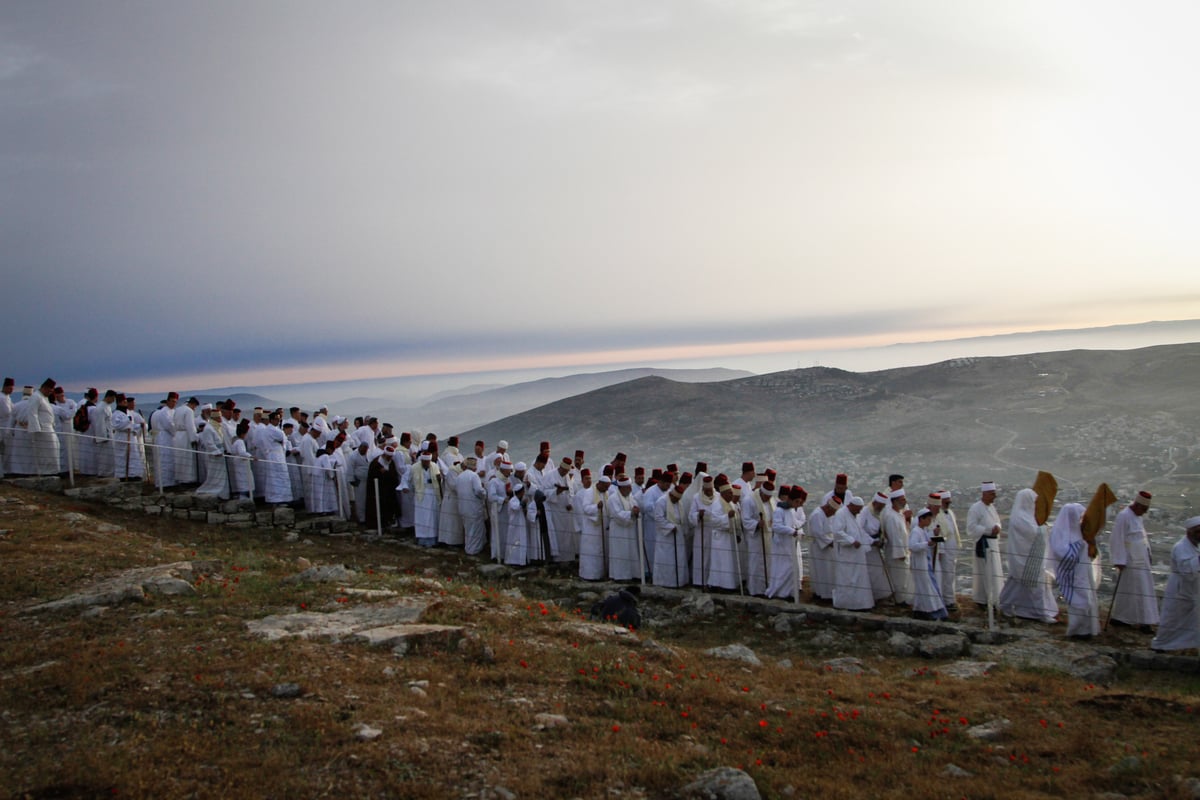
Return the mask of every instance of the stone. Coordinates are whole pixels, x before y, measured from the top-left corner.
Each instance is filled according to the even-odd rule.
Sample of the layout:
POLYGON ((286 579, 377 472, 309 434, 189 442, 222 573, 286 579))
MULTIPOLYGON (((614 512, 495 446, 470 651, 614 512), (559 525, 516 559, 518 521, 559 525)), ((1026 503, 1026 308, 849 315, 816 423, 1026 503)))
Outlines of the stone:
POLYGON ((681 618, 702 617, 712 617, 715 613, 715 604, 712 596, 704 593, 694 592, 689 592, 680 602, 676 612, 681 618))
POLYGON ((895 656, 908 657, 915 655, 917 651, 917 644, 914 638, 900 631, 896 631, 888 638, 888 647, 895 656))
POLYGON ((563 715, 546 713, 540 713, 535 716, 535 724, 541 729, 551 729, 565 727, 569 725, 569 721, 567 717, 563 715))
POLYGON ((350 639, 361 641, 373 647, 389 647, 398 654, 406 654, 427 648, 445 650, 455 646, 463 634, 463 629, 457 626, 405 623, 364 629, 351 634, 350 639))
POLYGON ((1136 775, 1144 770, 1144 764, 1141 758, 1135 755, 1131 755, 1123 757, 1109 768, 1109 773, 1115 775, 1136 775))
POLYGON ((272 687, 270 691, 273 697, 284 699, 289 699, 299 697, 302 693, 302 689, 300 685, 296 683, 280 683, 272 687))
POLYGON ((524 599, 524 596, 520 590, 516 588, 510 588, 502 591, 501 594, 505 597, 516 600, 520 600, 524 599))
POLYGON ((275 508, 272 513, 272 518, 273 524, 278 526, 283 525, 292 525, 295 521, 295 510, 287 506, 275 508))
POLYGON ((219 511, 224 514, 233 514, 239 512, 239 504, 237 499, 230 499, 220 503, 219 507, 219 511))
POLYGON ((374 728, 363 723, 361 723, 354 729, 355 737, 358 741, 372 741, 379 738, 384 732, 380 729, 374 728))
POLYGON ((205 522, 207 521, 207 511, 199 509, 190 509, 188 512, 188 519, 192 521, 205 522))
POLYGON ((310 560, 302 556, 296 558, 296 565, 301 571, 306 570, 311 568, 312 564, 310 560))
POLYGON ((752 650, 744 645, 738 644, 733 644, 715 648, 704 651, 704 654, 718 658, 735 661, 748 664, 755 666, 761 666, 761 661, 752 650))
POLYGON ((182 579, 166 575, 161 575, 149 579, 142 583, 142 587, 147 594, 170 596, 189 596, 198 594, 192 584, 182 579))
POLYGON ((951 763, 949 764, 943 769, 941 774, 948 777, 963 778, 973 777, 973 774, 951 763))
POLYGON ((996 662, 988 661, 971 661, 959 660, 938 668, 941 676, 965 679, 973 679, 985 676, 996 666, 996 662))
POLYGON ((210 495, 193 495, 194 508, 207 511, 216 509, 221 501, 218 497, 210 495))
POLYGON ((310 567, 298 574, 284 579, 286 583, 312 582, 336 582, 340 583, 354 580, 358 574, 341 564, 310 567))
POLYGON ((822 663, 816 668, 818 672, 827 672, 856 675, 865 673, 874 674, 880 674, 877 670, 865 668, 861 660, 854 657, 844 657, 829 660, 822 663))
POLYGON ((192 509, 195 505, 195 496, 190 494, 180 494, 178 495, 174 495, 171 502, 172 506, 177 509, 192 509))
MULTIPOLYGON (((428 603, 410 598, 403 598, 390 603, 378 603, 329 613, 308 611, 281 615, 271 615, 259 620, 252 620, 246 623, 249 631, 270 641, 294 637, 307 639, 324 638, 339 640, 361 632, 417 622, 428 607, 428 603)), ((367 638, 374 644, 382 644, 386 633, 376 633, 367 638)))
POLYGON ((790 669, 794 667, 793 662, 789 659, 785 658, 778 661, 776 664, 777 667, 783 669, 790 669))
POLYGON ((793 626, 791 615, 787 614, 778 614, 773 619, 771 625, 775 632, 785 634, 792 632, 793 626))
POLYGON ((224 524, 226 518, 226 514, 218 511, 209 511, 206 518, 207 524, 214 525, 219 525, 224 524))
POLYGON ((340 593, 346 596, 351 596, 369 600, 374 600, 398 596, 400 594, 394 590, 380 589, 361 589, 344 587, 340 589, 340 593))
POLYGON ((1012 726, 1011 720, 1003 718, 999 718, 982 724, 974 726, 968 728, 966 732, 967 737, 981 741, 995 741, 1002 737, 1012 726))
POLYGON ((752 777, 743 771, 729 767, 721 767, 701 774, 693 781, 682 788, 681 795, 689 800, 761 800, 761 795, 752 777))
POLYGON ((917 640, 917 651, 922 657, 940 659, 951 658, 963 655, 969 647, 969 641, 965 636, 957 634, 937 634, 932 636, 922 637, 917 640))

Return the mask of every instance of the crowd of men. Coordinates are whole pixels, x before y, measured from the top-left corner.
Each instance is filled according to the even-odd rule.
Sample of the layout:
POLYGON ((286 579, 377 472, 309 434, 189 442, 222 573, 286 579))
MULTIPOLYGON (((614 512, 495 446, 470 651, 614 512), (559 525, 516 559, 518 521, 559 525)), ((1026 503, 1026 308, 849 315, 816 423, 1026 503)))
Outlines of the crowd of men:
MULTIPOLYGON (((90 389, 76 402, 50 379, 13 402, 14 382, 6 378, 0 398, 0 469, 14 475, 76 474, 132 481, 150 479, 161 492, 181 487, 203 495, 301 506, 311 514, 336 514, 372 530, 409 532, 423 546, 456 547, 509 564, 554 563, 568 565, 586 580, 640 581, 799 601, 805 576, 810 600, 849 610, 867 610, 883 603, 909 607, 917 618, 942 619, 957 608, 955 589, 961 553, 972 552, 972 600, 982 607, 1046 623, 1058 622, 1060 594, 1068 606, 1068 635, 1088 639, 1101 631, 1097 589, 1102 577, 1096 539, 1116 498, 1103 483, 1091 505, 1065 504, 1051 526, 1048 516, 1056 489, 1052 477, 1042 472, 1034 486, 1017 491, 1006 527, 995 507, 997 485, 984 481, 960 531, 950 491, 940 489, 911 504, 902 474, 889 475, 886 488, 856 496, 843 473, 807 512, 808 491, 748 461, 733 479, 699 461, 691 472, 672 464, 650 470, 629 467, 623 452, 593 471, 580 450, 556 460, 547 441, 529 464, 512 460, 505 440, 489 451, 482 440, 464 454, 457 437, 416 439, 372 417, 329 416, 327 409, 255 409, 245 418, 232 400, 208 405, 170 393, 146 420, 133 397, 90 389)), ((1150 547, 1142 522, 1152 496, 1144 490, 1116 515, 1109 538, 1110 559, 1118 571, 1109 621, 1147 632, 1160 625, 1153 647, 1174 650, 1200 647, 1200 517, 1191 518, 1172 554, 1172 572, 1160 614, 1150 567, 1150 547)))

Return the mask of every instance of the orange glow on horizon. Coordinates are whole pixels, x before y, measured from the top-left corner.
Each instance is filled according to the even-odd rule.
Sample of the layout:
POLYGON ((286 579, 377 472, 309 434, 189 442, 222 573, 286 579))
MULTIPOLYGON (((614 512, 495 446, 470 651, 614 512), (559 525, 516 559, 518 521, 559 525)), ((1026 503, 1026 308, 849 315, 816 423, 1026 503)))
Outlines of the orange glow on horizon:
MULTIPOLYGON (((1007 327, 959 327, 952 330, 922 330, 899 336, 894 332, 855 336, 741 342, 724 344, 651 346, 587 352, 574 352, 483 357, 468 354, 455 358, 422 358, 400 361, 387 359, 275 368, 250 368, 219 372, 187 373, 139 378, 121 382, 125 391, 141 392, 162 390, 166 387, 264 386, 344 381, 562 367, 595 367, 662 362, 809 352, 817 350, 845 350, 901 344, 921 344, 956 339, 1032 332, 1027 324, 1007 327)), ((1037 331, 1074 330, 1078 325, 1040 326, 1037 331)), ((1112 325, 1128 324, 1123 321, 1113 321, 1112 325)))

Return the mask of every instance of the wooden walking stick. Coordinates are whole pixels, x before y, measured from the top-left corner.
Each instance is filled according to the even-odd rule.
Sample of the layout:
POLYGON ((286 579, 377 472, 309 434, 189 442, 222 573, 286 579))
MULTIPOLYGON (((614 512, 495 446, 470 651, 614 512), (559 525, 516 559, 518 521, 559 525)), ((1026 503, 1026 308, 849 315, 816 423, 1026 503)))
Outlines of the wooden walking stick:
POLYGON ((704 545, 705 534, 704 515, 703 509, 699 515, 700 529, 699 533, 700 539, 701 561, 700 570, 701 568, 700 583, 705 592, 708 588, 707 580, 706 559, 705 560, 706 551, 704 545))
MULTIPOLYGON (((641 517, 640 509, 636 515, 636 526, 638 553, 639 571, 640 585, 645 587, 646 581, 645 577, 646 573, 645 564, 646 556, 644 548, 644 534, 642 517, 641 517)), ((635 501, 635 509, 638 508, 635 501)))
POLYGON ((739 595, 744 596, 743 578, 741 565, 740 552, 740 535, 742 528, 740 514, 730 520, 734 523, 731 527, 731 535, 733 538, 733 550, 738 582, 738 587, 739 595))
POLYGON ((1125 570, 1121 568, 1118 572, 1118 577, 1115 583, 1113 595, 1103 628, 1102 627, 1102 632, 1106 631, 1111 619, 1119 586, 1125 570))
POLYGON ((759 524, 758 528, 763 559, 763 568, 764 586, 770 586, 769 573, 769 562, 767 550, 766 534, 767 530, 765 523, 764 516, 761 512, 759 515, 759 524))
POLYGON ((601 541, 602 545, 602 555, 605 579, 609 578, 609 560, 607 536, 604 520, 604 499, 598 498, 600 501, 597 505, 601 541))

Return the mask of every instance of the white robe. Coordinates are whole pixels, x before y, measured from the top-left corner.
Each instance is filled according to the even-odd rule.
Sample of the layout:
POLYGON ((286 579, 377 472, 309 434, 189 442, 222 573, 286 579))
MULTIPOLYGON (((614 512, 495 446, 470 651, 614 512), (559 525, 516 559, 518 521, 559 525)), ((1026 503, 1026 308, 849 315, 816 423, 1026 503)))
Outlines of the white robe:
POLYGON ((508 543, 504 563, 515 566, 523 566, 532 561, 545 560, 540 535, 536 534, 536 505, 531 501, 522 501, 519 497, 515 496, 508 499, 504 511, 507 518, 506 527, 508 534, 508 543))
POLYGON ((921 527, 915 520, 908 537, 908 546, 910 557, 910 571, 912 578, 912 604, 914 612, 929 614, 938 619, 944 619, 947 615, 940 589, 937 584, 935 573, 931 566, 932 546, 929 540, 931 529, 921 527))
POLYGON ((115 472, 116 478, 140 478, 145 475, 144 454, 142 438, 145 424, 141 414, 135 411, 118 410, 114 412, 112 421, 113 437, 116 444, 115 472))
POLYGON ((431 462, 427 467, 420 461, 408 471, 404 484, 405 502, 413 504, 415 536, 422 544, 431 545, 437 541, 439 517, 442 499, 441 492, 442 477, 439 468, 431 462))
POLYGON ((56 419, 52 404, 39 390, 35 390, 28 403, 23 410, 23 418, 27 425, 30 473, 40 475, 56 475, 59 471, 59 442, 56 430, 56 419))
POLYGON ((460 547, 464 545, 465 531, 459 507, 458 496, 458 479, 462 473, 462 467, 451 464, 448 468, 443 485, 444 489, 438 526, 438 543, 447 546, 460 547))
POLYGON ((774 508, 770 500, 764 502, 759 492, 753 491, 741 499, 740 508, 742 533, 745 540, 746 566, 745 576, 747 593, 754 596, 765 596, 768 584, 768 569, 770 557, 770 522, 773 518, 774 508))
POLYGON ((1095 636, 1101 632, 1097 588, 1099 581, 1098 558, 1094 561, 1088 554, 1088 546, 1082 535, 1080 524, 1085 507, 1077 503, 1068 503, 1061 508, 1051 531, 1050 548, 1054 558, 1056 578, 1060 592, 1067 601, 1068 613, 1067 635, 1072 636, 1095 636))
POLYGON ((867 559, 873 540, 862 528, 857 516, 845 505, 832 518, 830 527, 835 544, 835 578, 832 590, 833 607, 851 610, 866 610, 874 607, 874 599, 868 570, 867 559))
POLYGON ((456 492, 458 500, 458 507, 464 530, 464 551, 469 555, 475 555, 483 551, 486 544, 487 533, 486 492, 479 476, 475 471, 464 469, 456 480, 456 492))
POLYGON ((286 458, 288 439, 280 428, 268 425, 260 434, 261 477, 263 484, 261 493, 267 503, 277 504, 290 503, 293 499, 291 482, 286 458))
POLYGON ((231 491, 232 495, 236 497, 248 497, 252 496, 254 486, 251 468, 251 456, 246 446, 245 438, 235 436, 229 455, 227 466, 231 491))
MULTIPOLYGON (((738 589, 735 536, 726 502, 715 491, 711 498, 702 491, 694 497, 689 518, 694 530, 704 529, 704 565, 702 585, 728 589, 738 589)), ((698 558, 698 552, 693 558, 698 558)), ((693 566, 695 572, 696 561, 693 566)))
POLYGON ((577 502, 581 503, 583 526, 580 539, 579 566, 579 576, 586 580, 601 580, 607 577, 606 555, 607 551, 606 529, 608 521, 606 507, 607 496, 599 491, 594 484, 591 488, 582 490, 577 497, 577 502))
POLYGON ((9 393, 0 393, 0 476, 11 470, 8 459, 14 425, 13 404, 9 393))
POLYGON ((973 547, 972 560, 972 600, 979 604, 998 604, 1001 587, 1003 583, 1003 569, 999 551, 998 538, 993 538, 991 532, 1000 522, 999 514, 993 503, 985 503, 979 499, 968 509, 967 526, 967 533, 973 547))
POLYGON ((73 418, 78 405, 74 400, 66 399, 61 403, 56 403, 52 405, 55 417, 55 425, 59 446, 59 473, 65 474, 73 470, 77 470, 78 462, 78 448, 77 441, 83 437, 76 437, 73 427, 73 418))
POLYGON ((368 474, 370 465, 369 450, 367 455, 360 454, 357 449, 348 457, 349 485, 354 497, 355 517, 360 524, 366 524, 366 500, 368 481, 368 474))
POLYGON ((881 534, 885 540, 882 555, 885 560, 885 567, 893 589, 895 603, 908 604, 912 603, 913 581, 908 556, 908 545, 909 533, 903 513, 887 506, 880 514, 881 534))
POLYGON ((606 503, 609 544, 609 577, 614 580, 640 579, 637 528, 638 516, 633 509, 638 508, 636 499, 631 493, 627 496, 617 492, 609 495, 606 503))
POLYGON ((668 493, 658 499, 653 510, 657 535, 654 562, 652 572, 654 585, 677 587, 685 586, 688 581, 687 545, 683 531, 687 525, 687 518, 681 502, 672 502, 668 493))
POLYGON ((188 404, 179 404, 174 411, 173 426, 174 431, 171 454, 173 461, 174 478, 177 484, 196 484, 198 474, 195 447, 198 441, 198 433, 193 409, 188 404))
POLYGON ((834 549, 835 539, 833 529, 832 517, 826 514, 822 505, 816 509, 809 520, 808 528, 809 538, 809 564, 810 590, 814 600, 818 599, 832 601, 836 565, 834 549))
POLYGON ((487 481, 486 487, 491 539, 490 547, 492 559, 496 561, 501 560, 507 544, 506 530, 507 526, 507 515, 503 512, 509 498, 507 490, 508 479, 498 473, 487 481))
POLYGON ((578 556, 578 538, 574 516, 573 500, 575 491, 570 473, 563 475, 556 469, 543 476, 543 492, 547 496, 544 504, 548 517, 548 524, 555 552, 554 556, 557 561, 571 562, 578 556))
POLYGON ((337 478, 331 458, 327 453, 321 452, 315 459, 315 467, 312 471, 312 485, 313 494, 311 501, 311 512, 315 514, 332 514, 338 512, 338 496, 335 482, 337 478))
POLYGON ((1161 620, 1151 647, 1160 650, 1177 650, 1200 647, 1200 549, 1184 535, 1173 548, 1171 555, 1171 572, 1163 598, 1161 620))
POLYGON ((174 445, 174 410, 165 405, 155 410, 150 417, 150 432, 153 437, 151 462, 153 466, 156 486, 160 488, 168 488, 175 485, 174 468, 175 461, 172 449, 174 445))
POLYGON ((225 452, 221 427, 218 423, 210 422, 199 435, 198 448, 205 470, 205 481, 196 491, 197 495, 213 496, 223 499, 229 499, 229 482, 225 459, 225 452))
POLYGON ((803 583, 803 561, 799 544, 806 518, 803 508, 792 508, 777 504, 771 525, 772 535, 771 562, 769 567, 770 579, 766 594, 770 598, 794 598, 798 587, 803 583))
POLYGON ((867 554, 868 573, 870 578, 873 596, 876 602, 892 597, 893 593, 890 581, 890 572, 885 571, 884 557, 880 535, 881 526, 879 514, 874 513, 873 506, 860 511, 859 520, 860 525, 872 540, 873 545, 867 554))
POLYGON ((1131 507, 1126 507, 1119 512, 1114 520, 1110 537, 1110 555, 1114 566, 1124 566, 1114 593, 1111 618, 1132 625, 1156 625, 1159 621, 1156 594, 1151 568, 1151 556, 1149 544, 1141 518, 1133 512, 1131 507))
POLYGON ((961 538, 956 517, 952 509, 942 509, 935 518, 934 526, 939 527, 945 540, 939 547, 938 560, 938 578, 944 603, 948 610, 957 605, 956 587, 959 555, 961 551, 961 538))
POLYGON ((1000 593, 999 604, 1001 612, 1008 615, 1050 623, 1056 620, 1058 609, 1046 570, 1047 530, 1036 523, 1034 515, 1037 493, 1029 488, 1018 491, 1010 516, 1008 531, 1008 577, 1000 593))

